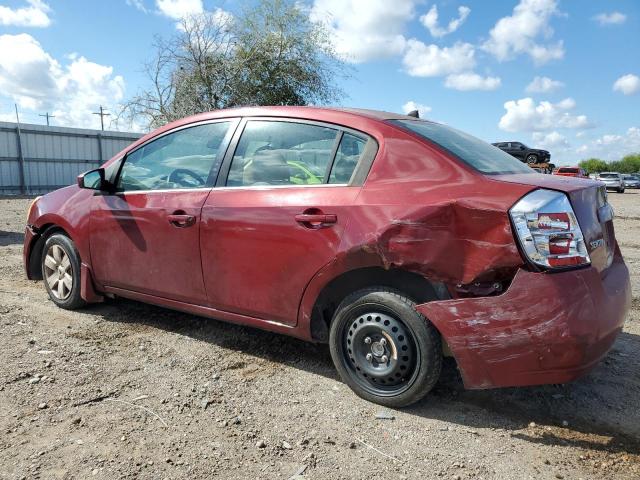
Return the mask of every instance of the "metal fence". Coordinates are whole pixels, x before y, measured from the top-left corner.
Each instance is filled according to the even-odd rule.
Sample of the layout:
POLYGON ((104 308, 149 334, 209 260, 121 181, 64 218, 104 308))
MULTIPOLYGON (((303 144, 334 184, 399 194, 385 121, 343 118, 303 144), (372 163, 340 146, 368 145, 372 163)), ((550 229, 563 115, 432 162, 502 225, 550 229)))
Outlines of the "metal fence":
POLYGON ((26 124, 0 122, 0 194, 42 194, 75 183, 77 174, 95 168, 140 137, 137 133, 116 132, 26 124))

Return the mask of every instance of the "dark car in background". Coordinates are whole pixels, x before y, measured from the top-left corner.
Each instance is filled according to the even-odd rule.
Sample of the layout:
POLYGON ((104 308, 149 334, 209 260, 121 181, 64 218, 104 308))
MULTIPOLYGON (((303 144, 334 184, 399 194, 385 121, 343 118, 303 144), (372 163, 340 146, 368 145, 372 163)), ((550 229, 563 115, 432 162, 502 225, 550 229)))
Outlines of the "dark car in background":
POLYGON ((632 174, 623 174, 622 176, 625 188, 632 188, 636 189, 640 188, 640 176, 632 174))
POLYGON ((530 164, 550 163, 550 152, 546 150, 536 149, 531 148, 520 142, 500 142, 492 144, 523 162, 530 164))

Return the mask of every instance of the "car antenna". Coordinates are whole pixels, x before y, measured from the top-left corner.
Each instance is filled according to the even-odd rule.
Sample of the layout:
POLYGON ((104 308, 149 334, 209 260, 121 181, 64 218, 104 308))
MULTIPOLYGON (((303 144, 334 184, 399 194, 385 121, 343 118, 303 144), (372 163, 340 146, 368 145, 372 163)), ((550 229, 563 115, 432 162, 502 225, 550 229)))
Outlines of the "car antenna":
POLYGON ((420 118, 418 110, 413 110, 409 112, 408 111, 407 116, 408 116, 416 118, 420 118))

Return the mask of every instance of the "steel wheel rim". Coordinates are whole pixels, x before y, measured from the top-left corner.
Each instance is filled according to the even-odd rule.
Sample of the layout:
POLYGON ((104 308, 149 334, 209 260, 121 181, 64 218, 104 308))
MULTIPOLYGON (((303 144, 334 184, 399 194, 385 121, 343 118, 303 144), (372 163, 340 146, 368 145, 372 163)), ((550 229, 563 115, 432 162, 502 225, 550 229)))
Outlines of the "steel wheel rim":
POLYGON ((374 310, 370 307, 353 313, 349 323, 344 327, 341 345, 343 365, 353 374, 352 378, 369 393, 380 396, 396 396, 408 390, 414 384, 419 368, 420 354, 411 329, 390 312, 382 311, 377 304, 374 310))
POLYGON ((47 251, 44 260, 44 274, 49 290, 54 297, 60 300, 65 300, 70 296, 73 286, 73 271, 69 255, 66 252, 60 245, 54 244, 47 251))

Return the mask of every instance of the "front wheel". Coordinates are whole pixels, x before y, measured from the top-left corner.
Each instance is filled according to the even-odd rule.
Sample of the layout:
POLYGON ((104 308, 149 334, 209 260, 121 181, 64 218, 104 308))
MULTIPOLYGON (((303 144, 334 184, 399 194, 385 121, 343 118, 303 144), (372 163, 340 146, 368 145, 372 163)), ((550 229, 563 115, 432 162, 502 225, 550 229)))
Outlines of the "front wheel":
POLYGON ((619 193, 623 193, 625 192, 625 188, 620 188, 616 191, 619 193))
POLYGON ((526 159, 527 164, 531 164, 529 165, 535 164, 538 162, 538 158, 535 154, 531 154, 527 156, 526 159))
POLYGON ((67 309, 76 309, 85 305, 85 301, 81 298, 80 265, 80 258, 73 242, 66 235, 56 233, 47 238, 43 251, 41 268, 45 286, 50 298, 57 306, 67 309))
POLYGON ((403 407, 419 401, 433 388, 440 375, 442 363, 442 349, 440 335, 430 322, 416 310, 414 302, 398 292, 381 287, 357 291, 345 298, 336 310, 330 331, 330 350, 333 361, 341 377, 357 395, 372 402, 391 407, 403 407))

